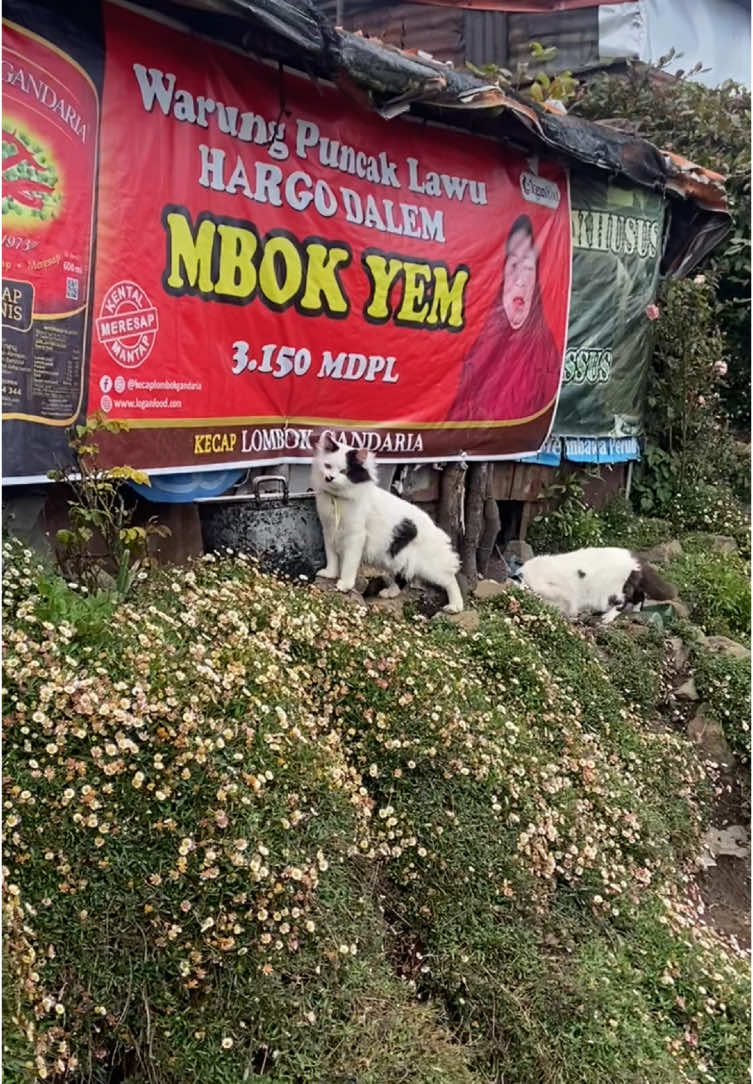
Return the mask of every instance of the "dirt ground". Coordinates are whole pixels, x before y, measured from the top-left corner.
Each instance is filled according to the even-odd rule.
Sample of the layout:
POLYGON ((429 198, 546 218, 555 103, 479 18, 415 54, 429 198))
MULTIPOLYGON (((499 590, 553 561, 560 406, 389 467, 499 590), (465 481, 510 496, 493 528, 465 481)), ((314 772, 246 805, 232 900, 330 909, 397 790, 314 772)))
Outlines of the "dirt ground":
POLYGON ((697 881, 706 909, 705 919, 708 924, 720 932, 734 937, 742 948, 750 949, 750 892, 751 860, 722 855, 717 858, 717 865, 705 871, 698 877, 697 881))
MULTIPOLYGON (((700 872, 695 880, 706 908, 705 921, 719 932, 734 937, 742 948, 751 949, 750 907, 751 903, 751 853, 746 857, 719 854, 716 859, 716 865, 700 872)), ((712 820, 714 827, 725 828, 731 825, 746 826, 750 839, 750 780, 748 774, 739 770, 723 773, 721 780, 721 792, 716 803, 712 820)))

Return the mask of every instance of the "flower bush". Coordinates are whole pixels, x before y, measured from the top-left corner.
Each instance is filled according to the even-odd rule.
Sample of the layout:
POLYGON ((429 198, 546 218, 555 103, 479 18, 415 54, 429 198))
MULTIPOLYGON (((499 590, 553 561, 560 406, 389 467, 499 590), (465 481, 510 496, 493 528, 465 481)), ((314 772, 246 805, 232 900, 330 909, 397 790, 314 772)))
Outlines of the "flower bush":
POLYGON ((627 629, 620 622, 596 629, 596 641, 602 655, 605 667, 611 680, 628 703, 635 706, 645 718, 651 718, 655 714, 664 710, 670 686, 669 662, 666 656, 666 641, 663 634, 656 626, 648 625, 627 629))
POLYGON ((716 322, 714 280, 701 276, 666 285, 647 391, 645 455, 635 474, 634 499, 640 512, 669 519, 677 530, 704 530, 733 534, 742 542, 749 534, 749 518, 743 506, 747 494, 743 479, 746 473, 739 446, 734 440, 726 419, 720 395, 725 344, 716 322))
POLYGON ((17 544, 4 545, 4 902, 6 981, 5 1069, 9 1080, 238 1082, 259 1075, 271 1081, 376 1084, 402 1079, 463 1084, 512 1077, 518 1081, 739 1081, 745 1060, 745 966, 735 953, 688 916, 680 868, 696 854, 707 788, 702 767, 680 738, 650 730, 616 690, 588 641, 535 599, 513 592, 487 605, 473 636, 443 622, 398 622, 337 597, 263 576, 243 558, 206 559, 139 584, 98 633, 91 622, 50 616, 41 586, 48 577, 17 544))
POLYGON ((750 562, 737 555, 706 552, 685 552, 670 561, 665 568, 666 578, 677 587, 680 595, 690 609, 690 618, 708 634, 723 635, 748 642, 750 638, 751 597, 750 586, 750 562))

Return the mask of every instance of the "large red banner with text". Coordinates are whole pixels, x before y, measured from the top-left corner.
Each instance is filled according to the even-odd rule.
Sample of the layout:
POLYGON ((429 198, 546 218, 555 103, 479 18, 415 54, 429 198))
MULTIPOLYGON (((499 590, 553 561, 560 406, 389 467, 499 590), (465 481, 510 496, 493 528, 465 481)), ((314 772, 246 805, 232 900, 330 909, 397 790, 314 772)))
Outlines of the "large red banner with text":
POLYGON ((96 270, 88 409, 130 422, 129 461, 149 470, 310 457, 312 436, 323 428, 352 432, 353 439, 392 459, 498 457, 536 451, 548 434, 560 384, 566 332, 571 267, 568 177, 563 167, 515 154, 497 143, 406 120, 385 121, 334 91, 107 3, 96 270))

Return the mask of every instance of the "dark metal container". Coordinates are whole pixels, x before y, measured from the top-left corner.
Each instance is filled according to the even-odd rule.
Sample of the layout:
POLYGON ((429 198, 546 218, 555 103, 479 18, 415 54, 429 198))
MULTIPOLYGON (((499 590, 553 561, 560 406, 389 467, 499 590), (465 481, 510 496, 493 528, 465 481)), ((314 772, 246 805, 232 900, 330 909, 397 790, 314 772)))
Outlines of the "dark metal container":
POLYGON ((206 552, 218 552, 228 549, 254 556, 265 571, 281 573, 287 576, 312 578, 326 563, 322 532, 317 513, 313 493, 289 495, 287 480, 280 475, 258 476, 253 482, 253 494, 246 496, 227 496, 197 500, 206 552), (275 492, 261 492, 264 483, 276 483, 275 492))

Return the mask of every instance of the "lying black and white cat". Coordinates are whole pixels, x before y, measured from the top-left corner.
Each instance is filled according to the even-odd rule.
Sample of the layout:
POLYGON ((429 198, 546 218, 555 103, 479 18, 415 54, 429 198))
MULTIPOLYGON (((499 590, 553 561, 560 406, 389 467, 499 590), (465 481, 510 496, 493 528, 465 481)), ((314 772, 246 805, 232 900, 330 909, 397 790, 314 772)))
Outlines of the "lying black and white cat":
POLYGON ((601 615, 602 624, 608 624, 628 605, 638 609, 646 598, 661 601, 676 598, 676 588, 664 581, 653 567, 630 550, 616 547, 595 547, 577 550, 569 553, 532 557, 521 566, 516 577, 526 587, 570 618, 588 615, 601 615))
POLYGON ((417 578, 441 587, 447 592, 448 600, 445 610, 454 613, 463 610, 463 600, 456 577, 460 562, 448 537, 425 512, 377 485, 375 460, 372 453, 337 443, 326 432, 318 442, 312 466, 312 479, 317 509, 323 532, 327 564, 317 575, 337 580, 337 590, 346 591, 353 589, 361 560, 378 565, 388 572, 391 582, 378 593, 383 597, 396 597, 402 588, 394 580, 410 581, 417 578))

